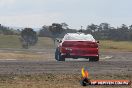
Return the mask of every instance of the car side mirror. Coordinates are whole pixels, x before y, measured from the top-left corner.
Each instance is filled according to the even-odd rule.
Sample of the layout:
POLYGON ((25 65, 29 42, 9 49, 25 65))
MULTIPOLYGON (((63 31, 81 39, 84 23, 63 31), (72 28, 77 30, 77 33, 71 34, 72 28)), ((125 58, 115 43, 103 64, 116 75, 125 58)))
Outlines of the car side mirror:
POLYGON ((63 41, 58 39, 57 38, 57 42, 60 43, 63 41))
POLYGON ((99 41, 95 41, 98 43, 99 43, 99 41))

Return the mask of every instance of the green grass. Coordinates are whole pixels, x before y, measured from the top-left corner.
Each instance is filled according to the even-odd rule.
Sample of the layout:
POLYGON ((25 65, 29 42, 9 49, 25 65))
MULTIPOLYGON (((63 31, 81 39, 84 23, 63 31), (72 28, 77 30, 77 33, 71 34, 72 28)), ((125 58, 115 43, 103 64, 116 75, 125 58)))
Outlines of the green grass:
POLYGON ((19 40, 19 36, 13 35, 0 35, 0 48, 21 48, 21 44, 19 40))
POLYGON ((38 42, 35 46, 32 47, 40 49, 45 48, 55 48, 55 47, 54 43, 52 39, 47 37, 39 37, 38 42))
POLYGON ((112 50, 125 51, 132 51, 132 42, 128 41, 117 41, 105 40, 101 40, 100 43, 100 48, 102 51, 107 50, 112 50))
MULTIPOLYGON (((2 49, 3 48, 7 48, 20 49, 22 48, 20 40, 19 41, 19 36, 15 35, 0 35, 0 48, 2 49)), ((54 48, 55 47, 52 39, 51 38, 43 37, 39 37, 38 42, 35 46, 31 46, 30 48, 35 48, 39 49, 48 48, 54 48)))

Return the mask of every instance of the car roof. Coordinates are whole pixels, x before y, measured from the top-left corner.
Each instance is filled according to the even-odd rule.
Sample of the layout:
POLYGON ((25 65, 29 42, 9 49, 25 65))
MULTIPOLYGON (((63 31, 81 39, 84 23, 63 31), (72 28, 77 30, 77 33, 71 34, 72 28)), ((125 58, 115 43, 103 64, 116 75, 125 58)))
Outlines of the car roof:
POLYGON ((86 34, 79 32, 75 33, 68 33, 65 35, 63 40, 79 40, 80 39, 82 41, 95 41, 95 40, 91 34, 86 34))
POLYGON ((80 35, 78 36, 84 35, 89 36, 93 36, 90 34, 86 34, 79 32, 75 33, 68 33, 65 35, 69 36, 80 35))

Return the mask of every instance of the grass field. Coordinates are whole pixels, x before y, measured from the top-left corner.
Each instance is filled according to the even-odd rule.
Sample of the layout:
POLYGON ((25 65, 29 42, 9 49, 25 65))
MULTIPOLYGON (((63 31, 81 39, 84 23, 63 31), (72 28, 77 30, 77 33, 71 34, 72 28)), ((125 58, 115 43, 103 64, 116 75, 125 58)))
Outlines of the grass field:
POLYGON ((0 48, 21 48, 21 44, 19 40, 19 36, 13 35, 0 35, 0 48))
MULTIPOLYGON (((15 35, 0 35, 0 49, 5 48, 21 49, 22 47, 21 48, 21 43, 19 39, 19 36, 15 35)), ((43 48, 53 48, 54 46, 54 44, 51 38, 43 37, 39 37, 38 42, 35 46, 31 47, 32 48, 42 49, 43 48)))
POLYGON ((130 51, 131 53, 132 49, 132 42, 128 41, 118 41, 104 40, 100 40, 100 47, 101 51, 110 50, 124 51, 130 51))
POLYGON ((54 55, 49 53, 45 53, 47 54, 43 53, 31 52, 26 52, 28 51, 24 52, 13 52, 9 51, 11 52, 0 52, 0 59, 4 60, 9 59, 22 60, 22 59, 27 60, 46 60, 44 59, 48 60, 52 60, 54 57, 54 55))
MULTIPOLYGON (((103 50, 117 50, 122 51, 120 50, 125 51, 132 51, 132 42, 126 41, 116 41, 104 40, 100 40, 100 49, 103 50)), ((22 49, 21 44, 19 40, 19 36, 13 35, 5 35, 7 36, 3 35, 0 35, 0 49, 5 48, 22 49)), ((52 39, 51 38, 43 37, 39 37, 38 43, 34 46, 29 47, 31 48, 40 49, 55 48, 55 46, 52 39)))
MULTIPOLYGON (((21 44, 19 40, 19 36, 14 35, 10 35, 4 36, 6 35, 0 35, 0 50, 5 49, 9 49, 8 53, 7 51, 5 52, 1 51, 3 52, 0 52, 0 59, 19 59, 17 58, 22 59, 32 59, 36 60, 43 59, 45 56, 48 59, 50 59, 55 56, 53 55, 52 54, 47 52, 49 54, 42 54, 43 53, 45 52, 41 52, 41 55, 40 53, 37 52, 32 50, 33 49, 37 49, 38 52, 40 48, 42 50, 50 49, 54 49, 55 47, 55 46, 52 39, 51 38, 43 37, 39 37, 38 43, 34 46, 31 46, 28 50, 24 49, 22 49, 21 44), (19 52, 13 52, 12 49, 13 49, 17 51, 17 49, 19 50, 20 48, 20 51, 19 52)), ((110 50, 125 51, 132 51, 132 42, 126 41, 116 41, 104 40, 100 40, 100 45, 99 43, 100 49, 101 52, 110 50)))

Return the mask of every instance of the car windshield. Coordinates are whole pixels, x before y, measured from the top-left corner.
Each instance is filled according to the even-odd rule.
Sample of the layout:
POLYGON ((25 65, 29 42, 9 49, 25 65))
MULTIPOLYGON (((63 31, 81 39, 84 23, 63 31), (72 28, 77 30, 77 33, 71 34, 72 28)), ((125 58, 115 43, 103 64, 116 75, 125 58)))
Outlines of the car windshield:
POLYGON ((64 40, 69 40, 82 41, 95 41, 95 40, 92 35, 88 34, 87 35, 83 34, 68 34, 70 35, 66 35, 64 38, 64 40))

